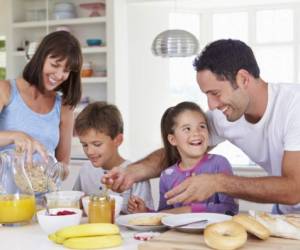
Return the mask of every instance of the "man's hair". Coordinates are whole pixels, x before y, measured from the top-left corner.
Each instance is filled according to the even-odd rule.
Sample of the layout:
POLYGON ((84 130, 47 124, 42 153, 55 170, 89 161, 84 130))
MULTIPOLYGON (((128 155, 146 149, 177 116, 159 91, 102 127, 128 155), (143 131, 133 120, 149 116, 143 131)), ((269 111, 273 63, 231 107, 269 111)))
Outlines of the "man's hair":
POLYGON ((247 70, 254 78, 259 78, 260 74, 259 66, 258 65, 253 52, 250 47, 243 42, 239 40, 227 39, 222 39, 213 42, 207 45, 203 50, 200 55, 195 58, 193 65, 197 72, 204 70, 208 70, 216 75, 217 79, 222 80, 227 80, 234 84, 236 83, 236 76, 237 72, 241 69, 247 70))
POLYGON ((87 132, 88 130, 93 129, 98 132, 103 133, 109 136, 113 139, 119 134, 123 132, 123 122, 122 117, 120 112, 116 106, 105 102, 95 102, 90 104, 81 111, 75 120, 74 128, 76 133, 80 136, 87 132))

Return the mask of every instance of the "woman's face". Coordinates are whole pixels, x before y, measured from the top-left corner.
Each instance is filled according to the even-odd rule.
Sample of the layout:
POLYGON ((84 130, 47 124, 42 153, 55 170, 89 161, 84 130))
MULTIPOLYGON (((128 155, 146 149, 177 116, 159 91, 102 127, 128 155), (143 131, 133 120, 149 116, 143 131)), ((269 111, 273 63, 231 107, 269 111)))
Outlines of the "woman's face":
POLYGON ((70 71, 66 66, 67 64, 67 59, 61 60, 58 59, 60 58, 51 58, 51 54, 50 56, 49 54, 45 61, 43 69, 43 75, 44 87, 46 91, 52 91, 55 89, 65 81, 69 77, 70 71))

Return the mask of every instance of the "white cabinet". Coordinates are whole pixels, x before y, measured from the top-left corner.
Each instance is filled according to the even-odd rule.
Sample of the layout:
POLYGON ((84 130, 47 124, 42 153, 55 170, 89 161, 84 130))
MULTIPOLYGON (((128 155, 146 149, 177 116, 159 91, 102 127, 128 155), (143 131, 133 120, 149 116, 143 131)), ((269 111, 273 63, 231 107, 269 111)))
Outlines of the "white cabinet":
POLYGON ((107 21, 106 16, 89 17, 91 10, 87 10, 80 7, 80 4, 90 2, 90 0, 80 0, 66 1, 74 4, 77 16, 76 18, 64 19, 54 19, 54 6, 60 1, 48 0, 11 0, 12 9, 11 33, 11 41, 8 55, 11 61, 9 65, 13 65, 8 70, 8 77, 16 77, 20 75, 26 62, 25 51, 18 51, 25 48, 25 43, 32 42, 38 42, 47 34, 58 29, 65 28, 70 29, 72 34, 77 37, 82 47, 84 62, 91 62, 94 73, 92 77, 82 78, 83 88, 83 96, 87 96, 92 100, 107 100, 107 90, 106 86, 109 82, 107 75, 109 70, 107 67, 107 59, 108 55, 106 46, 109 42, 107 39, 106 31, 107 21), (88 47, 86 41, 90 38, 102 39, 102 45, 98 46, 88 47))
MULTIPOLYGON (((126 0, 20 0, 11 0, 10 4, 11 18, 9 24, 9 31, 7 45, 7 78, 11 79, 20 76, 26 63, 25 52, 25 42, 38 42, 47 34, 59 28, 66 26, 79 41, 82 47, 84 62, 91 62, 94 73, 92 77, 82 78, 83 88, 83 97, 89 97, 90 101, 103 100, 113 103, 126 110, 128 106, 127 53, 127 35, 125 30, 127 21, 126 16, 126 0), (53 12, 55 4, 59 2, 66 2, 73 3, 76 7, 77 17, 66 19, 53 19, 53 12), (79 4, 89 3, 92 2, 105 3, 106 7, 106 15, 90 17, 91 11, 81 8, 79 4), (88 47, 86 41, 89 38, 101 39, 103 43, 99 46, 88 47)), ((73 143, 75 149, 71 151, 80 151, 75 139, 73 143)), ((127 117, 127 111, 122 115, 126 123, 127 117)))

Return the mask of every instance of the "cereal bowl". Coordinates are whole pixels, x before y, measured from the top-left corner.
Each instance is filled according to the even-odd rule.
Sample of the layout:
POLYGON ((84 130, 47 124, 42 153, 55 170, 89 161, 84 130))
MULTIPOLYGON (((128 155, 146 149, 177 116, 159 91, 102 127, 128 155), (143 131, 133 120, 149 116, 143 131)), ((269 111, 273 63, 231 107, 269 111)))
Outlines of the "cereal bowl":
POLYGON ((47 201, 48 207, 51 208, 59 208, 66 207, 75 208, 79 208, 80 206, 80 199, 84 194, 83 192, 79 191, 58 191, 56 192, 52 192, 45 194, 47 201))
MULTIPOLYGON (((119 195, 108 195, 111 197, 115 199, 115 217, 119 216, 120 213, 122 208, 123 201, 123 197, 122 197, 119 195)), ((82 202, 84 210, 84 212, 85 212, 87 216, 88 214, 89 200, 89 196, 86 196, 82 198, 82 202)))
POLYGON ((54 209, 49 209, 50 214, 47 214, 46 210, 41 210, 37 212, 37 219, 39 224, 43 231, 49 234, 56 232, 58 230, 68 226, 71 226, 80 224, 80 222, 82 215, 82 210, 81 210, 77 208, 52 208, 54 209))

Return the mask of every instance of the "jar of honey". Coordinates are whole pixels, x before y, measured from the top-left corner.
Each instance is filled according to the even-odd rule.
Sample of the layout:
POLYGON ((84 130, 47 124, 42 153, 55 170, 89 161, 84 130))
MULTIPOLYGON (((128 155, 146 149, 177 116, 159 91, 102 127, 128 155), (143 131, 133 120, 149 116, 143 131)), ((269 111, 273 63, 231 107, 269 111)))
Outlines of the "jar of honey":
POLYGON ((101 196, 93 195, 91 196, 90 196, 88 212, 88 222, 91 223, 113 223, 113 216, 112 203, 109 197, 107 196, 101 196))

